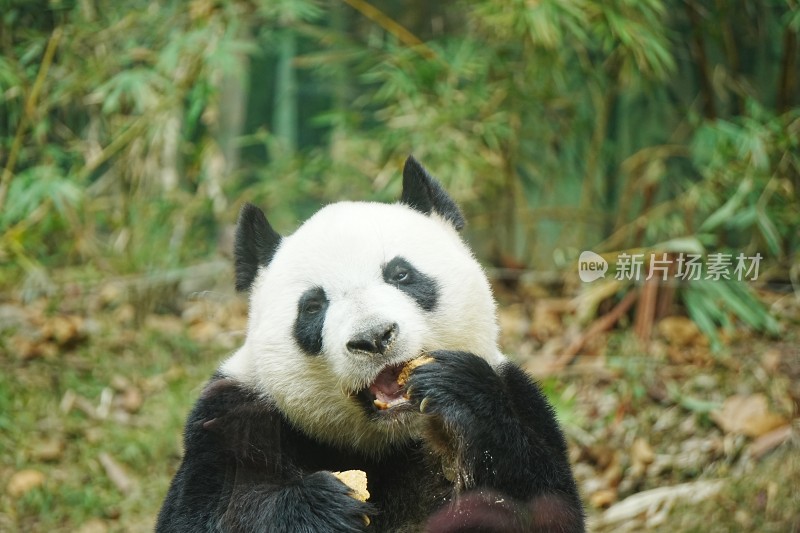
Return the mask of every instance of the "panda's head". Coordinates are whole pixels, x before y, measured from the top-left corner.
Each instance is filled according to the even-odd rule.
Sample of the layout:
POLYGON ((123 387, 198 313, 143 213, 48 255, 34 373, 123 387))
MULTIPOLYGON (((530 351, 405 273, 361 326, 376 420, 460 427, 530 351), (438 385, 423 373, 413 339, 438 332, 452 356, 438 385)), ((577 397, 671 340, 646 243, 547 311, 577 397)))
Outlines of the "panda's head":
POLYGON ((409 157, 403 170, 403 190, 400 203, 340 202, 325 206, 291 235, 282 238, 271 227, 261 211, 250 204, 243 208, 238 224, 235 249, 237 289, 250 292, 249 324, 245 343, 224 365, 222 371, 272 399, 292 424, 312 437, 343 447, 353 447, 376 454, 415 435, 418 417, 403 400, 396 379, 401 365, 427 351, 442 349, 470 351, 496 364, 504 359, 498 350, 495 304, 484 272, 458 234, 465 222, 456 204, 415 159, 409 157))

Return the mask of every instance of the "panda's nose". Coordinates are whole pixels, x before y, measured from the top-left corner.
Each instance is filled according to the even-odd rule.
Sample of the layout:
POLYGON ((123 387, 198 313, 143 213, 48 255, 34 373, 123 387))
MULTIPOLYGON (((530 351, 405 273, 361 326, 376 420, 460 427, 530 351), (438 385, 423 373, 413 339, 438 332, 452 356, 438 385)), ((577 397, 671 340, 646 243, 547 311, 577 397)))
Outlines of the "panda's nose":
POLYGON ((352 338, 346 345, 348 350, 352 353, 360 352, 375 355, 384 355, 396 337, 399 327, 396 323, 379 325, 361 332, 352 338))

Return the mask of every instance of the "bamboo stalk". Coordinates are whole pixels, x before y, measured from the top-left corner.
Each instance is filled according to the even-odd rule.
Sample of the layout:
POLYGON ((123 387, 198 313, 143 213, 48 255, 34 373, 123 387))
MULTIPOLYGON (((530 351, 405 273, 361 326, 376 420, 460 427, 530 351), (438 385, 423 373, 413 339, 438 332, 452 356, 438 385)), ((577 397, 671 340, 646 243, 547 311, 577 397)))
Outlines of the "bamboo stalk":
POLYGON ((418 52, 424 57, 431 59, 436 57, 435 52, 421 40, 408 30, 371 4, 363 0, 342 0, 347 4, 394 36, 402 43, 418 52))
POLYGON ((778 92, 777 96, 776 109, 779 114, 788 110, 791 106, 792 100, 796 94, 796 88, 798 75, 796 66, 798 43, 797 35, 791 27, 787 27, 784 33, 783 40, 783 52, 781 60, 781 66, 778 83, 778 92))
POLYGON ((296 74, 293 62, 297 52, 296 36, 292 29, 287 27, 283 30, 278 41, 278 62, 276 70, 276 86, 274 104, 274 128, 277 135, 284 143, 283 148, 288 154, 294 154, 297 150, 298 137, 297 130, 297 83, 296 74))
POLYGON ((0 179, 0 211, 3 208, 21 147, 24 134, 35 111, 36 105, 46 76, 52 63, 53 58, 63 33, 62 27, 57 27, 53 31, 46 47, 39 70, 25 105, 25 110, 17 129, 10 151, 9 156, 0 179))
POLYGON ((713 120, 717 117, 717 113, 715 104, 713 86, 709 69, 709 64, 705 48, 705 43, 702 31, 702 19, 697 5, 692 1, 688 1, 685 5, 693 35, 691 46, 694 57, 695 56, 697 72, 699 79, 704 108, 704 113, 706 118, 713 120))

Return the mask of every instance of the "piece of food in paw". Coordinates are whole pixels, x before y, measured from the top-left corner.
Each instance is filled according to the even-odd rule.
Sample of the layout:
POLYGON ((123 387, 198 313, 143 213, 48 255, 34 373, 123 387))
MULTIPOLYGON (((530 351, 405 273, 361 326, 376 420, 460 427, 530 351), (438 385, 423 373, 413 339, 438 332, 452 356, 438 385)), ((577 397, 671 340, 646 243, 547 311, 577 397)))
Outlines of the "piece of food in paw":
POLYGON ((397 383, 403 386, 408 380, 412 371, 416 368, 423 365, 433 362, 433 358, 424 354, 419 357, 408 361, 399 374, 397 378, 397 383))
POLYGON ((367 477, 365 472, 360 470, 347 470, 349 471, 333 472, 333 475, 352 489, 354 498, 363 502, 365 502, 371 496, 367 489, 367 477))

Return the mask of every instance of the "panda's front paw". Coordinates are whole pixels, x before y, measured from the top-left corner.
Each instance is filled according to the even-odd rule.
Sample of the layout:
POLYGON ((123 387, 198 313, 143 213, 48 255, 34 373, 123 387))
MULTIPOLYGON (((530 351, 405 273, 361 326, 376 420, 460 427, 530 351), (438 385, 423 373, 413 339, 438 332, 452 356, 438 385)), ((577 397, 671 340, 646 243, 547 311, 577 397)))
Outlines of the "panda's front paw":
POLYGON ((408 396, 423 414, 438 415, 447 426, 463 435, 476 430, 487 429, 486 425, 502 415, 506 403, 504 387, 501 379, 487 361, 471 353, 456 351, 434 351, 429 354, 434 361, 415 368, 408 381, 408 396))
POLYGON ((303 478, 300 487, 303 493, 302 498, 292 498, 295 502, 302 501, 306 511, 301 513, 294 525, 294 530, 307 530, 299 527, 306 521, 310 531, 356 532, 368 531, 367 527, 370 522, 369 515, 373 513, 373 506, 354 497, 353 490, 334 476, 331 472, 321 471, 309 475, 303 478))

